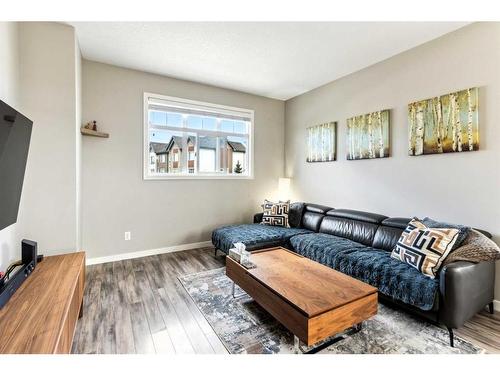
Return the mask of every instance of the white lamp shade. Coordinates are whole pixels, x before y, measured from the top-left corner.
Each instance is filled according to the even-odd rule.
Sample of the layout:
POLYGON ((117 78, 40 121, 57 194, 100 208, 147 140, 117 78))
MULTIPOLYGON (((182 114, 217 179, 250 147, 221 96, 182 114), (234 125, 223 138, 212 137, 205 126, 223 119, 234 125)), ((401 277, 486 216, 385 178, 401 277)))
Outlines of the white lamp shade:
POLYGON ((284 200, 288 200, 290 195, 290 189, 291 179, 289 178, 279 178, 279 184, 278 189, 279 199, 284 200))

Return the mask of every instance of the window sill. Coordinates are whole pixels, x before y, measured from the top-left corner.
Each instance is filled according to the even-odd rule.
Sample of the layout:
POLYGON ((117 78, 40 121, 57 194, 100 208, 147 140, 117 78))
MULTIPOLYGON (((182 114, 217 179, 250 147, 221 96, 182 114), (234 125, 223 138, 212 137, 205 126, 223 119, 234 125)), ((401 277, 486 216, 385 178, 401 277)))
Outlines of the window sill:
POLYGON ((254 175, 246 176, 229 176, 207 175, 199 175, 193 176, 182 175, 178 176, 143 176, 143 180, 201 180, 254 180, 254 175))

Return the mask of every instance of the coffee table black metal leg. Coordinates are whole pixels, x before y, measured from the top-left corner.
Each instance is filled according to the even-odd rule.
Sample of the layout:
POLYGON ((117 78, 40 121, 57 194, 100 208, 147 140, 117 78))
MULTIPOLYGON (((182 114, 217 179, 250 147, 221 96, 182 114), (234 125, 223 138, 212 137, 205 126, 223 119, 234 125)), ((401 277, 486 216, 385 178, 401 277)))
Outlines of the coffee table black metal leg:
POLYGON ((362 329, 362 325, 363 323, 361 322, 357 324, 356 324, 352 327, 353 333, 357 333, 361 331, 362 329))
POLYGON ((300 349, 300 340, 295 334, 294 337, 294 354, 299 354, 301 350, 300 349))
MULTIPOLYGON (((309 350, 302 350, 300 346, 300 339, 294 335, 294 353, 297 354, 303 353, 304 354, 314 354, 341 340, 344 339, 344 335, 340 334, 341 335, 336 335, 325 341, 319 345, 309 350)), ((361 331, 362 327, 362 322, 352 326, 347 332, 351 334, 357 333, 361 331)))
POLYGON ((235 282, 232 282, 232 289, 231 293, 233 298, 238 298, 243 296, 247 294, 244 292, 237 295, 236 295, 235 291, 236 293, 236 286, 235 282))

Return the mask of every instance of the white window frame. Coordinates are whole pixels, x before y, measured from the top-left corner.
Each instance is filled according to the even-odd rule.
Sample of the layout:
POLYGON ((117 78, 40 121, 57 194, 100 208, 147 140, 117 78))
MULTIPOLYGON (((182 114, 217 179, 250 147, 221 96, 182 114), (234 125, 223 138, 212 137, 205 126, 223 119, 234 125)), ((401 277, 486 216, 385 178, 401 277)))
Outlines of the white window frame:
MULTIPOLYGON (((193 100, 144 92, 143 121, 143 180, 195 179, 254 179, 254 110, 223 105, 193 100), (190 107, 198 107, 207 110, 212 109, 214 113, 225 114, 230 115, 236 113, 244 114, 250 118, 248 136, 248 174, 244 175, 232 174, 209 173, 197 174, 174 174, 150 175, 148 162, 149 154, 149 103, 149 98, 154 98, 166 102, 170 106, 177 106, 181 108, 190 107)), ((160 127, 164 129, 176 131, 195 132, 199 135, 220 136, 237 136, 237 134, 218 131, 205 131, 201 129, 195 129, 185 128, 185 121, 183 127, 160 127)), ((199 146, 199 142, 197 142, 196 151, 199 146)), ((199 157, 196 158, 198 164, 199 157)))

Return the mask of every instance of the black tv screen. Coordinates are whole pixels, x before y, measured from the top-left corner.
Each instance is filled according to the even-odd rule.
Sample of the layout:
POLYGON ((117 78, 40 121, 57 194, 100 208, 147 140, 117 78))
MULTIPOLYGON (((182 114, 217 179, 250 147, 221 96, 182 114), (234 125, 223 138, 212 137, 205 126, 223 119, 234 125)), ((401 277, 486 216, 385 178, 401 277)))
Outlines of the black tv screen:
POLYGON ((33 122, 5 103, 0 100, 0 230, 4 229, 17 221, 17 218, 23 183, 33 122))

